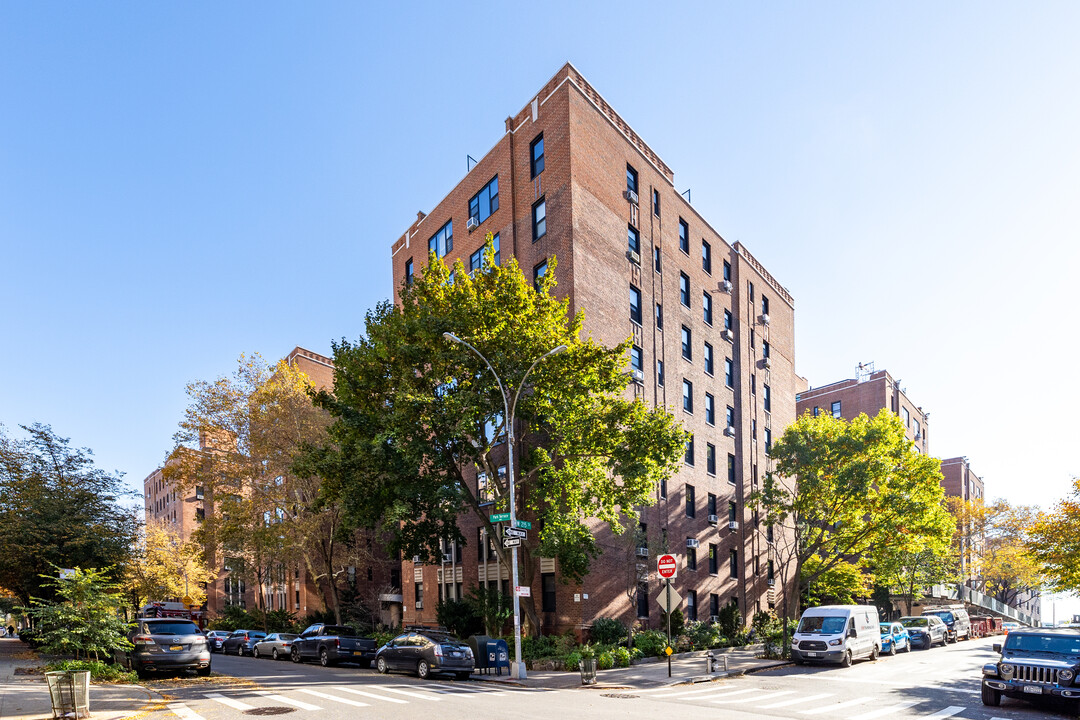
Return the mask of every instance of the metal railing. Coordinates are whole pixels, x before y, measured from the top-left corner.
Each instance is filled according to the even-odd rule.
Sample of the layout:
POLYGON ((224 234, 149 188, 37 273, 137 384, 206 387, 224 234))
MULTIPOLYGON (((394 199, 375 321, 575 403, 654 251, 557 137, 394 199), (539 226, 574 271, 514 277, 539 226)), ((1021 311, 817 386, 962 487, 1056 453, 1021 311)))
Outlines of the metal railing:
POLYGON ((962 600, 969 604, 978 606, 998 615, 1003 616, 1024 624, 1033 626, 1039 624, 1032 615, 1025 613, 1005 604, 993 597, 984 594, 970 587, 963 586, 963 598, 961 598, 958 586, 953 584, 932 585, 929 597, 957 600, 962 600))

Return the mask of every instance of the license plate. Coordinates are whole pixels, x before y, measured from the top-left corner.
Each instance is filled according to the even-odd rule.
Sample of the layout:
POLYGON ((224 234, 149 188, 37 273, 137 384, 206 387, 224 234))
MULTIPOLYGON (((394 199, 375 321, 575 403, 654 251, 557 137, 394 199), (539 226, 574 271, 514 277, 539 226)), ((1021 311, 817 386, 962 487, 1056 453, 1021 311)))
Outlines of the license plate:
POLYGON ((169 648, 170 651, 176 652, 184 650, 182 645, 171 645, 169 648))
POLYGON ((1043 694, 1043 688, 1039 686, 1025 685, 1023 688, 1023 692, 1033 694, 1043 694))
POLYGON ((806 655, 809 657, 817 657, 819 653, 815 652, 806 652, 806 655))

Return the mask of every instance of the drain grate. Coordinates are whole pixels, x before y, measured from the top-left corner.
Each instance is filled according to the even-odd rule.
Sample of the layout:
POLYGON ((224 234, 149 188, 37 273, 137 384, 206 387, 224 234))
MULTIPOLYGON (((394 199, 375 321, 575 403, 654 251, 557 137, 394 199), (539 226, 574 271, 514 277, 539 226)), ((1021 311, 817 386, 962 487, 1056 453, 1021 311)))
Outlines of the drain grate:
POLYGON ((638 695, 626 693, 607 693, 600 696, 604 697, 620 699, 635 699, 639 697, 638 695))
POLYGON ((265 716, 276 715, 281 715, 294 712, 295 708, 280 706, 269 706, 265 707, 258 707, 243 711, 245 715, 265 716))

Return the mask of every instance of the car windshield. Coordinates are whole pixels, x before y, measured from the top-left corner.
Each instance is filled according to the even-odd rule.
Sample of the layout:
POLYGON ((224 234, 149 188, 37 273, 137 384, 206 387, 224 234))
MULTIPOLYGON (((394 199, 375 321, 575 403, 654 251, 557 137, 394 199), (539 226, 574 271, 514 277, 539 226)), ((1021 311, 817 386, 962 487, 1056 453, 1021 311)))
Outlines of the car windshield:
POLYGON ((844 632, 847 622, 845 617, 804 616, 800 622, 797 632, 804 634, 838 634, 844 632))
POLYGON ((928 618, 924 617, 917 618, 913 617, 911 618, 901 618, 900 623, 906 627, 926 627, 930 624, 928 618))
POLYGON ((295 639, 298 635, 282 633, 277 635, 278 640, 291 640, 295 639))
POLYGON ((261 631, 253 631, 248 633, 250 637, 261 638, 265 638, 267 634, 261 631))
POLYGON ((952 612, 943 611, 932 614, 940 618, 943 622, 948 623, 954 622, 954 618, 952 612))
POLYGON ((1080 655, 1080 634, 1052 635, 1010 633, 1004 645, 1004 649, 1026 652, 1046 652, 1073 655, 1080 655))
POLYGON ((352 627, 344 626, 325 626, 323 630, 322 634, 328 636, 337 636, 350 637, 355 636, 355 631, 352 627))
POLYGON ((880 624, 880 631, 883 633, 891 633, 892 629, 891 625, 887 624, 880 624))
POLYGON ((199 629, 195 624, 189 621, 149 621, 140 623, 140 632, 152 635, 188 635, 199 634, 199 629))

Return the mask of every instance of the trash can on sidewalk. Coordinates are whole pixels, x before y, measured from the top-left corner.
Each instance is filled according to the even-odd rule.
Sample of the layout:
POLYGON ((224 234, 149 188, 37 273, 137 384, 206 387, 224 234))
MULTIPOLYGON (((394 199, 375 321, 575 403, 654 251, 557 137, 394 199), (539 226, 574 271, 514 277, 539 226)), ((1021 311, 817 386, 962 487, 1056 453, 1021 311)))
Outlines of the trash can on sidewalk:
POLYGON ((579 666, 581 674, 581 679, 582 685, 589 685, 597 683, 597 670, 598 660, 594 657, 584 658, 579 661, 579 666))
POLYGON ((45 673, 46 681, 48 685, 54 719, 76 720, 90 717, 89 699, 90 671, 57 671, 45 673))

